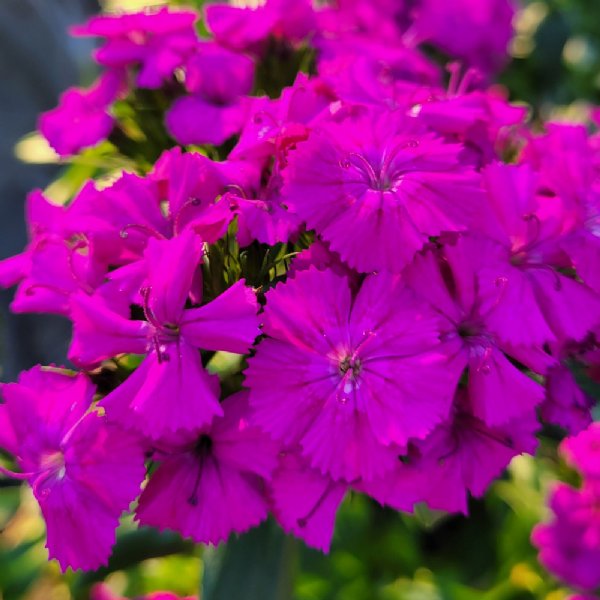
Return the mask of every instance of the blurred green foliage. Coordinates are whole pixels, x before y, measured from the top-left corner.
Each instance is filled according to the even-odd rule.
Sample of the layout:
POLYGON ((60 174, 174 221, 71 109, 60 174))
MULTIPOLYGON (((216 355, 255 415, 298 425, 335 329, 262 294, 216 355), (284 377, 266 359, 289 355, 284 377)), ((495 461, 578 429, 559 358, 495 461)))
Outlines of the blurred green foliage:
POLYGON ((521 0, 522 9, 515 22, 516 34, 511 46, 512 61, 500 79, 508 87, 512 99, 525 101, 532 105, 537 115, 547 118, 554 118, 562 113, 571 118, 583 118, 582 111, 587 103, 597 105, 600 101, 600 3, 595 0, 521 0))

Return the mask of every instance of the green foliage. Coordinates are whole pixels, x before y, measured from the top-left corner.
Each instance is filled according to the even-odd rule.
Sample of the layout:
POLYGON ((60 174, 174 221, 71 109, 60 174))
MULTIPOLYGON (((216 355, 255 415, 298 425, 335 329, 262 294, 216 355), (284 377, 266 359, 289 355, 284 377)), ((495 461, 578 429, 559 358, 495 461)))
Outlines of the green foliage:
MULTIPOLYGON (((524 9, 516 22, 517 34, 512 46, 513 61, 500 80, 510 89, 511 98, 528 102, 535 110, 536 115, 553 116, 557 105, 571 105, 580 106, 582 102, 600 103, 600 4, 594 0, 520 0, 524 9)), ((571 116, 578 117, 577 111, 571 111, 571 116)))

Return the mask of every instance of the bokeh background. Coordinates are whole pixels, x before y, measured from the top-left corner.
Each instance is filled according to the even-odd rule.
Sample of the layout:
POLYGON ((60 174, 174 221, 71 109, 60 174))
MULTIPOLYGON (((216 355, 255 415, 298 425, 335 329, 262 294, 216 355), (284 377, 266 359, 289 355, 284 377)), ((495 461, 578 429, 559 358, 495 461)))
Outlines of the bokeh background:
MULTIPOLYGON (((544 500, 553 481, 575 477, 556 456, 557 432, 547 432, 537 458, 523 457, 514 460, 505 477, 494 484, 484 500, 472 502, 470 518, 438 514, 421 507, 413 517, 385 510, 361 496, 348 496, 340 511, 331 553, 325 556, 284 535, 269 523, 245 537, 215 549, 197 547, 175 536, 147 530, 136 531, 125 521, 120 531, 118 544, 109 567, 93 574, 61 573, 56 564, 47 562, 43 525, 35 502, 26 487, 0 479, 0 600, 85 600, 94 581, 106 581, 114 592, 132 597, 160 589, 223 600, 564 600, 570 593, 540 567, 528 538, 533 524, 546 518, 544 500), (258 557, 254 551, 257 542, 264 551, 258 557)), ((91 41, 70 39, 66 28, 99 10, 129 10, 157 2, 130 0, 0 0, 0 251, 0 259, 20 251, 26 241, 23 210, 24 195, 34 187, 49 188, 53 197, 67 196, 94 172, 96 165, 85 158, 65 168, 34 132, 37 114, 56 105, 59 93, 70 85, 91 83, 96 73, 90 59, 91 41)), ((564 120, 588 122, 590 112, 600 101, 600 2, 596 0, 524 0, 515 21, 516 34, 510 48, 512 62, 500 78, 513 100, 529 104, 531 120, 564 120)), ((40 363, 65 363, 69 327, 59 318, 8 315, 11 294, 0 291, 0 364, 2 380, 13 380, 19 371, 40 363)), ((188 0, 199 7, 201 0, 188 0)))

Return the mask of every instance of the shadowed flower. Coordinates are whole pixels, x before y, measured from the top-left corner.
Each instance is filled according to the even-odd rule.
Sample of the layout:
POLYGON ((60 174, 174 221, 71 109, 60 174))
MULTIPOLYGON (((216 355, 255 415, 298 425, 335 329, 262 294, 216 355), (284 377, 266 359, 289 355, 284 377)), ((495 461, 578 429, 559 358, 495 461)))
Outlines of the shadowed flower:
POLYGON ((263 433, 250 423, 246 391, 227 398, 222 404, 224 416, 215 419, 211 426, 199 432, 180 435, 167 451, 155 453, 160 465, 152 476, 140 499, 136 517, 140 524, 174 530, 198 542, 216 544, 225 539, 233 532, 241 533, 257 525, 266 518, 268 510, 265 494, 265 480, 269 479, 276 464, 277 446, 263 433))
POLYGON ((269 485, 272 508, 275 518, 284 530, 302 539, 310 546, 328 552, 333 534, 337 510, 345 495, 349 485, 344 482, 335 482, 315 469, 310 468, 297 452, 281 452, 278 466, 269 485))

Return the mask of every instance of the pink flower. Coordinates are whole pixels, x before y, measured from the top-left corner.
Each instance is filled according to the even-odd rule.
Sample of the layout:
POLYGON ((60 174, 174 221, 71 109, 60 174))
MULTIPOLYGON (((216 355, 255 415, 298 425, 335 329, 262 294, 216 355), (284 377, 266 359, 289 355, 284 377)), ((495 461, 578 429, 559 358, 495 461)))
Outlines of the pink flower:
POLYGON ((174 530, 198 542, 216 544, 225 539, 233 532, 241 533, 257 525, 267 517, 268 507, 265 494, 265 480, 269 480, 276 465, 277 447, 267 436, 250 423, 246 392, 242 392, 226 399, 223 403, 223 416, 215 419, 211 426, 200 431, 179 436, 168 451, 155 455, 160 465, 152 476, 140 499, 136 517, 140 524, 174 530))
POLYGON ((85 375, 69 376, 57 370, 36 367, 21 374, 18 383, 2 385, 2 394, 6 403, 0 405, 0 446, 15 455, 23 473, 17 476, 29 482, 40 505, 47 527, 47 546, 51 558, 56 558, 64 571, 68 567, 87 570, 106 564, 115 539, 115 532, 121 514, 138 495, 145 473, 143 449, 136 438, 109 423, 96 412, 88 412, 95 390, 85 375))
POLYGON ((229 182, 219 168, 219 163, 215 163, 197 152, 183 152, 178 147, 164 152, 155 164, 149 178, 158 184, 158 190, 160 197, 167 200, 167 219, 173 236, 188 228, 197 233, 205 243, 213 243, 225 234, 234 214, 227 202, 220 200, 229 182))
POLYGON ((565 439, 562 443, 560 449, 561 453, 583 476, 587 480, 591 480, 600 483, 600 423, 592 423, 587 428, 576 435, 565 439))
POLYGON ((118 69, 111 69, 103 73, 89 89, 71 88, 61 95, 60 102, 58 107, 42 114, 39 119, 38 126, 39 130, 56 152, 61 156, 67 156, 75 154, 85 148, 95 145, 109 136, 115 124, 115 120, 110 112, 109 108, 123 91, 125 86, 125 75, 123 71, 118 69))
POLYGON ((237 51, 249 51, 255 53, 261 53, 267 40, 270 36, 285 42, 296 43, 301 41, 310 34, 315 25, 313 9, 310 0, 296 0, 292 3, 282 0, 267 0, 262 6, 241 8, 222 4, 208 4, 205 8, 206 21, 209 29, 217 43, 224 47, 237 51))
POLYGON ((221 144, 241 130, 246 120, 250 103, 244 98, 252 91, 254 68, 253 61, 247 56, 235 53, 212 43, 205 43, 199 45, 196 53, 187 61, 185 71, 185 86, 191 95, 177 99, 166 114, 166 125, 173 137, 181 144, 221 144))
POLYGON ((426 42, 434 45, 452 56, 463 59, 486 74, 493 74, 502 68, 508 59, 508 45, 513 34, 512 20, 515 13, 515 7, 512 0, 459 0, 449 3, 444 0, 419 0, 414 23, 408 35, 414 42, 426 42))
POLYGON ((460 164, 461 145, 446 143, 425 129, 418 120, 406 117, 399 113, 368 111, 362 116, 324 125, 316 130, 289 155, 289 164, 284 173, 285 182, 284 196, 288 204, 311 229, 315 229, 349 266, 363 273, 381 269, 399 273, 429 238, 444 231, 459 231, 468 226, 482 199, 478 175, 460 164))
POLYGON ((577 490, 565 484, 559 484, 554 488, 549 503, 554 517, 551 522, 537 525, 532 532, 531 541, 539 550, 539 560, 547 569, 564 581, 583 590, 594 590, 600 586, 600 572, 598 566, 600 559, 600 521, 597 508, 599 499, 597 493, 588 489, 577 490))
POLYGON ((328 553, 334 530, 336 513, 349 487, 346 483, 333 481, 327 476, 312 468, 296 452, 282 452, 280 458, 279 464, 269 485, 273 513, 278 522, 285 531, 302 539, 310 546, 328 553))
POLYGON ((226 183, 223 188, 227 190, 222 199, 222 203, 227 203, 231 211, 237 218, 237 227, 236 236, 240 247, 247 247, 254 241, 270 245, 274 245, 280 242, 288 242, 298 234, 301 225, 296 215, 289 211, 284 204, 281 195, 282 180, 277 165, 273 165, 271 172, 268 167, 262 168, 260 163, 234 159, 215 164, 226 183))
MULTIPOLYGON (((0 261, 0 285, 4 287, 19 286, 10 308, 15 312, 44 312, 68 315, 70 294, 81 290, 90 294, 102 281, 108 265, 89 243, 86 237, 75 232, 71 226, 71 209, 50 203, 43 195, 41 191, 37 190, 27 196, 26 211, 30 241, 23 253, 0 261)), ((86 184, 77 197, 82 198, 88 195, 93 186, 86 184)))
MULTIPOLYGON (((108 586, 103 583, 98 583, 93 585, 90 594, 90 600, 128 600, 125 598, 114 595, 108 586)), ((139 597, 134 600, 195 600, 192 596, 182 598, 172 592, 158 591, 139 597)))
POLYGON ((538 193, 544 197, 557 196, 564 205, 565 236, 560 245, 572 260, 579 277, 596 292, 600 294, 600 275, 597 265, 600 260, 600 183, 598 179, 598 154, 584 126, 551 123, 547 125, 548 134, 532 138, 524 152, 524 159, 532 163, 539 171, 538 193))
POLYGON ((566 430, 570 435, 574 435, 585 429, 592 421, 591 411, 594 405, 594 399, 589 396, 581 389, 568 365, 561 362, 549 370, 546 376, 546 397, 540 408, 540 416, 546 422, 558 425, 566 430))
POLYGON ((481 227, 503 247, 497 260, 486 265, 485 270, 503 281, 503 298, 489 321, 500 337, 514 345, 539 345, 549 341, 582 340, 594 326, 600 322, 600 297, 585 285, 558 270, 570 267, 570 262, 562 252, 560 244, 565 228, 565 218, 562 205, 556 198, 534 196, 536 178, 527 166, 515 166, 496 163, 485 168, 484 175, 491 213, 481 227))
POLYGON ((283 89, 279 98, 275 99, 264 97, 251 98, 250 114, 237 144, 229 155, 230 159, 249 161, 266 161, 273 157, 278 166, 283 167, 286 163, 287 151, 297 143, 306 139, 312 127, 321 120, 328 117, 332 108, 332 104, 337 98, 332 89, 319 78, 310 78, 299 72, 293 85, 283 89))
POLYGON ((257 305, 254 293, 240 280, 210 303, 197 308, 185 309, 201 253, 201 241, 192 232, 188 231, 169 241, 150 239, 144 255, 147 267, 147 286, 141 291, 145 321, 131 321, 107 308, 101 298, 79 294, 72 299, 71 317, 75 326, 69 357, 77 364, 89 365, 122 353, 147 353, 146 358, 128 379, 101 401, 109 417, 154 439, 177 430, 193 431, 210 423, 214 416, 223 414, 218 401, 219 389, 217 376, 209 375, 202 366, 199 349, 246 353, 259 333, 256 315, 257 305))
POLYGON ((389 471, 397 460, 398 448, 413 438, 424 438, 448 413, 459 374, 449 367, 439 340, 439 321, 427 306, 418 303, 396 277, 383 274, 367 278, 353 300, 347 278, 310 268, 267 293, 263 332, 269 337, 261 342, 246 372, 246 384, 250 389, 250 403, 255 408, 257 424, 290 446, 298 443, 310 466, 337 480, 353 481, 360 477, 371 478, 389 471))
POLYGON ((317 12, 319 28, 316 45, 320 46, 321 38, 344 38, 348 39, 357 34, 379 39, 383 41, 388 47, 393 48, 402 42, 401 35, 413 18, 415 4, 414 0, 409 2, 398 2, 394 0, 337 0, 334 6, 326 6, 317 12))
POLYGON ((354 34, 332 40, 327 37, 316 42, 319 49, 318 62, 318 74, 336 93, 341 99, 350 103, 389 108, 403 107, 408 104, 414 104, 416 99, 422 96, 426 99, 431 95, 430 87, 439 85, 441 80, 441 69, 415 48, 408 47, 403 44, 391 45, 381 38, 379 26, 375 33, 368 35, 358 35, 354 34))
POLYGON ((79 195, 73 202, 69 209, 71 228, 82 233, 92 244, 96 252, 112 265, 121 265, 140 259, 150 238, 167 239, 178 235, 187 228, 192 229, 207 243, 213 243, 224 234, 234 215, 228 203, 217 201, 226 183, 210 160, 198 153, 184 153, 178 148, 162 153, 149 176, 144 178, 126 172, 110 186, 98 191, 90 184, 88 193, 79 195))
POLYGON ((539 426, 535 413, 531 411, 523 417, 519 417, 501 426, 490 427, 474 415, 466 392, 459 392, 456 398, 452 417, 438 426, 430 435, 410 447, 408 453, 392 472, 386 475, 382 480, 364 483, 364 490, 381 502, 399 510, 411 511, 416 502, 426 502, 431 509, 468 514, 468 495, 481 498, 491 482, 498 477, 514 457, 522 453, 533 453, 537 445, 535 433, 539 426))
POLYGON ((96 36, 106 38, 106 42, 95 54, 95 58, 98 63, 109 68, 119 68, 138 66, 137 85, 144 88, 159 88, 163 82, 171 79, 175 70, 183 65, 188 56, 193 52, 199 42, 193 25, 199 16, 194 11, 172 11, 166 8, 160 10, 116 15, 103 15, 94 17, 85 24, 72 28, 72 33, 77 36, 96 36))
POLYGON ((461 372, 468 366, 468 387, 473 414, 489 426, 503 425, 523 415, 532 414, 535 406, 543 400, 544 388, 510 362, 507 355, 543 373, 549 364, 555 362, 539 349, 532 346, 516 347, 504 342, 502 332, 511 325, 511 321, 500 322, 492 319, 504 299, 504 280, 487 271, 487 266, 495 260, 499 248, 492 241, 472 236, 463 236, 454 243, 447 243, 439 250, 431 250, 417 256, 404 275, 407 284, 423 299, 429 301, 438 314, 448 320, 441 326, 448 353, 453 356, 454 368, 461 372))
POLYGON ((508 104, 502 89, 494 88, 484 91, 476 90, 467 92, 468 85, 476 78, 476 73, 468 70, 460 80, 459 65, 452 65, 450 82, 448 92, 443 94, 435 94, 411 107, 411 114, 417 114, 428 127, 444 136, 449 141, 459 141, 466 146, 466 156, 470 162, 479 168, 494 160, 498 160, 510 140, 511 131, 521 125, 528 111, 525 107, 508 104))

